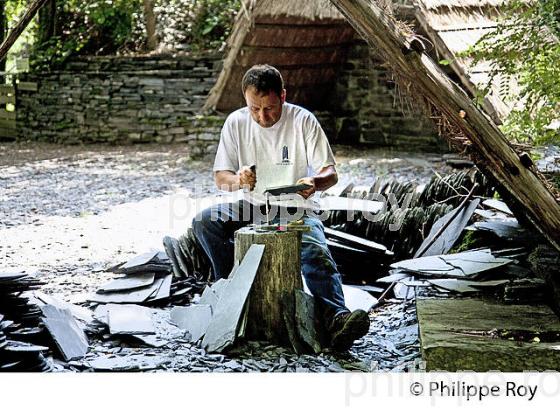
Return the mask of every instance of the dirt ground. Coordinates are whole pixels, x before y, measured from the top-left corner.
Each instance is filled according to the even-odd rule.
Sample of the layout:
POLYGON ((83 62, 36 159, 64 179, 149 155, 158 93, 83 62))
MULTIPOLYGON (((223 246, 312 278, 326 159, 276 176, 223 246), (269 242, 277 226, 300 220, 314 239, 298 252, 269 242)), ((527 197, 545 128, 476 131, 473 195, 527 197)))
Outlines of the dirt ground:
MULTIPOLYGON (((216 194, 211 175, 212 158, 195 161, 190 159, 188 145, 84 146, 65 146, 42 144, 17 144, 7 143, 0 146, 0 269, 34 271, 46 283, 41 291, 55 294, 67 301, 78 302, 112 276, 103 270, 151 248, 163 249, 161 242, 164 235, 179 236, 185 231, 195 213, 205 207, 207 196, 216 194)), ((340 184, 372 185, 375 177, 390 174, 399 179, 426 182, 437 172, 444 173, 448 170, 441 155, 394 153, 375 150, 334 146, 340 184)), ((413 305, 403 311, 396 301, 373 313, 372 333, 353 348, 351 355, 373 367, 401 370, 419 357, 418 346, 412 339, 405 350, 387 344, 388 338, 378 336, 393 332, 396 340, 402 339, 398 329, 415 324, 413 305)), ((286 366, 269 365, 273 370, 304 369, 311 371, 335 371, 343 369, 330 364, 289 366, 302 358, 292 358, 286 366)), ((189 359, 189 365, 175 367, 179 370, 214 369, 203 364, 194 366, 189 359)), ((185 356, 205 355, 195 346, 187 345, 185 356)), ((222 369, 251 370, 251 365, 222 367, 222 369)), ((101 346, 108 341, 102 341, 95 352, 107 353, 101 346)))

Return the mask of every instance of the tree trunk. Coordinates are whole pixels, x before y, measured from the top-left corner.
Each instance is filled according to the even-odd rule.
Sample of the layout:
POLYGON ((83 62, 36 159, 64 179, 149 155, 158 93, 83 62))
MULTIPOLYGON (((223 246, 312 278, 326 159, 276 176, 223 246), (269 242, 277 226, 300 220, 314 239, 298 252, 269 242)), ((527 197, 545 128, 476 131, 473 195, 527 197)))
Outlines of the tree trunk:
POLYGON ((156 33, 156 19, 154 11, 154 0, 143 0, 144 8, 144 12, 146 28, 147 44, 147 50, 151 51, 155 50, 158 44, 158 41, 156 33))
POLYGON ((235 232, 235 260, 238 264, 252 244, 265 244, 265 251, 249 296, 246 335, 248 339, 257 340, 265 340, 280 345, 291 346, 283 313, 284 309, 283 299, 293 303, 294 290, 303 289, 300 266, 301 238, 301 232, 294 231, 284 232, 257 232, 254 228, 248 227, 235 232))
MULTIPOLYGON (((5 6, 6 2, 3 0, 0 4, 0 44, 4 41, 6 29, 6 14, 5 6)), ((4 59, 0 60, 0 72, 4 72, 5 70, 6 65, 6 61, 7 60, 4 59)), ((4 83, 5 78, 3 74, 0 74, 0 83, 4 83)))
POLYGON ((56 19, 56 0, 48 0, 48 2, 39 12, 38 34, 37 43, 39 46, 45 43, 51 39, 55 35, 56 19))
POLYGON ((541 232, 556 249, 560 250, 560 205, 537 174, 534 166, 528 161, 523 161, 495 124, 480 110, 460 87, 449 79, 443 71, 425 52, 421 43, 414 36, 406 35, 387 14, 383 12, 374 0, 330 0, 344 14, 350 23, 362 36, 392 67, 397 74, 414 93, 426 99, 450 124, 450 129, 454 136, 453 141, 462 143, 462 149, 468 149, 477 165, 498 183, 498 188, 518 217, 526 216, 527 220, 541 232))

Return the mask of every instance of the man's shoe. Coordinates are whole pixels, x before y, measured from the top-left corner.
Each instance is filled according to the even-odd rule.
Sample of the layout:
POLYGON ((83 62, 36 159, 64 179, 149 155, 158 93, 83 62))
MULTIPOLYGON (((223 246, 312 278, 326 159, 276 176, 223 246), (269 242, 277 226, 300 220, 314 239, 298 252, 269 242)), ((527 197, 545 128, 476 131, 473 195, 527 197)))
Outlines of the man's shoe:
POLYGON ((370 323, 368 313, 360 309, 352 312, 347 312, 339 314, 335 316, 329 328, 331 336, 331 346, 334 350, 343 351, 349 350, 354 341, 366 335, 369 330, 370 323))

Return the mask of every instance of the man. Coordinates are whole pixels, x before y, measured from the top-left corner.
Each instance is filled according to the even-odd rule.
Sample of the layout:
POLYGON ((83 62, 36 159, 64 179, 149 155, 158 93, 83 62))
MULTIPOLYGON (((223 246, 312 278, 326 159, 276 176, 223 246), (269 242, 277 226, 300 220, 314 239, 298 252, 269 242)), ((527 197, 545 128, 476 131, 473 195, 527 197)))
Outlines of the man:
MULTIPOLYGON (((259 205, 258 196, 270 187, 303 183, 311 187, 296 194, 300 200, 309 198, 317 191, 324 191, 338 182, 334 157, 324 132, 313 114, 303 108, 286 102, 286 92, 281 74, 274 67, 267 65, 257 65, 247 70, 242 81, 242 90, 247 106, 230 114, 224 124, 213 170, 216 185, 222 190, 233 191, 244 189, 251 192, 247 201, 219 205, 207 209, 194 218, 193 227, 195 234, 211 261, 214 278, 228 277, 233 265, 233 235, 236 230, 250 223, 263 220, 263 213, 270 211, 259 205)), ((365 335, 369 329, 369 318, 364 310, 350 312, 345 306, 340 274, 327 246, 322 223, 316 217, 304 215, 303 223, 311 227, 311 231, 303 233, 301 258, 303 275, 308 288, 323 308, 327 328, 330 332, 332 348, 347 351, 355 340, 365 335)), ((298 209, 296 198, 283 198, 274 205, 292 214, 298 209)))

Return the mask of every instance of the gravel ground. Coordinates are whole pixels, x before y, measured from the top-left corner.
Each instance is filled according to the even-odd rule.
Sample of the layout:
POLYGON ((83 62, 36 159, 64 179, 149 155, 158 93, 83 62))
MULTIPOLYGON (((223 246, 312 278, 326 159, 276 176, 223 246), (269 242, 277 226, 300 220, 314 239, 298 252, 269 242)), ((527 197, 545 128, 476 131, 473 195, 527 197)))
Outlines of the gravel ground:
MULTIPOLYGON (((204 208, 209 194, 216 193, 211 178, 212 158, 196 161, 189 159, 188 147, 183 145, 97 146, 77 146, 0 144, 0 269, 16 269, 36 272, 46 283, 42 290, 47 293, 53 293, 68 301, 79 300, 84 293, 92 291, 111 277, 105 268, 152 248, 162 249, 161 241, 164 235, 178 236, 184 232, 195 212, 204 208)), ((262 358, 263 345, 244 353, 228 365, 230 359, 219 355, 205 355, 201 349, 186 343, 159 349, 140 349, 141 356, 162 359, 156 369, 205 371, 337 371, 354 368, 364 370, 370 369, 401 370, 412 366, 419 355, 417 342, 409 335, 416 320, 412 304, 404 312, 400 303, 393 301, 373 312, 371 333, 355 346, 348 357, 293 357, 286 350, 269 347, 262 358), (407 329, 407 346, 398 343, 403 340, 402 329, 407 329), (258 366, 250 361, 257 360, 258 366)), ((427 182, 434 172, 447 172, 441 155, 395 153, 338 146, 334 148, 341 186, 351 181, 359 185, 371 185, 376 176, 391 175, 399 179, 427 182)), ((106 355, 117 350, 122 357, 139 353, 114 341, 100 340, 92 350, 92 355, 106 355)))

